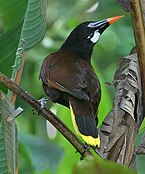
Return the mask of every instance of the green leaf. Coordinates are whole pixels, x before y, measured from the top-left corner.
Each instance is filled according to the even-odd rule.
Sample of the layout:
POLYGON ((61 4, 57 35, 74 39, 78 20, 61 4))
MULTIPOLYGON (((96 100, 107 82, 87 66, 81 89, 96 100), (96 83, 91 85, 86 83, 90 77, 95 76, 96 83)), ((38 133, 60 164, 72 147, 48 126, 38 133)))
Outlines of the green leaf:
MULTIPOLYGON (((2 19, 2 26, 5 33, 5 34, 1 35, 0 40, 0 69, 6 76, 10 77, 12 72, 12 66, 14 67, 12 77, 12 79, 15 79, 17 73, 22 65, 22 60, 23 56, 17 53, 17 55, 16 56, 16 51, 17 49, 22 47, 26 50, 31 48, 41 41, 45 33, 46 27, 46 16, 47 0, 12 0, 14 1, 8 0, 9 1, 2 0, 0 3, 0 19, 2 19)), ((1 88, 4 89, 6 88, 1 88)))
MULTIPOLYGON (((143 154, 136 154, 136 167, 139 174, 144 174, 145 167, 144 163, 145 159, 145 155, 143 154)), ((141 131, 137 134, 136 143, 136 150, 138 150, 138 147, 141 142, 141 139, 143 135, 145 132, 144 128, 142 131, 141 131)))
MULTIPOLYGON (((12 70, 12 66, 14 63, 15 55, 17 46, 18 46, 19 39, 21 30, 21 25, 18 25, 17 27, 12 30, 11 30, 5 34, 3 34, 0 38, 0 71, 4 74, 10 78, 11 76, 12 70)), ((2 87, 2 85, 0 85, 0 89, 6 91, 6 88, 2 87)))
POLYGON ((58 167, 59 164, 63 156, 63 149, 59 146, 53 143, 48 140, 49 141, 44 140, 39 137, 30 135, 21 135, 19 139, 20 143, 20 153, 24 154, 24 155, 28 157, 30 162, 31 161, 33 167, 36 171, 40 171, 42 172, 46 170, 50 170, 53 172, 55 172, 58 167))
POLYGON ((13 29, 21 23, 24 18, 24 16, 27 5, 28 0, 20 0, 22 1, 14 0, 10 0, 4 1, 6 0, 1 0, 0 3, 0 17, 2 21, 2 25, 4 32, 8 32, 8 31, 13 29))
POLYGON ((46 27, 46 16, 47 0, 29 0, 28 3, 27 7, 23 24, 20 41, 19 46, 21 46, 21 41, 22 39, 25 40, 25 44, 24 47, 26 50, 31 48, 35 45, 41 41, 45 33, 46 27))
POLYGON ((6 95, 4 95, 1 91, 0 93, 0 103, 2 107, 1 106, 0 124, 0 173, 4 174, 11 173, 9 174, 13 174, 17 171, 15 171, 16 165, 17 153, 17 149, 16 151, 17 146, 15 144, 17 141, 16 129, 15 120, 12 121, 10 125, 7 120, 7 119, 11 117, 12 116, 14 112, 14 108, 13 105, 9 101, 6 95))
POLYGON ((115 163, 103 160, 101 160, 94 158, 93 158, 90 157, 85 160, 78 162, 73 171, 73 174, 88 174, 88 170, 89 172, 89 174, 138 174, 135 171, 128 168, 115 163))
POLYGON ((137 155, 136 158, 136 164, 137 170, 139 174, 144 174, 145 168, 145 163, 144 165, 145 159, 145 155, 144 154, 142 155, 137 155))
MULTIPOLYGON (((47 0, 29 0, 27 6, 26 13, 25 11, 24 21, 22 26, 21 35, 19 39, 18 49, 22 51, 17 51, 16 57, 14 65, 15 69, 14 67, 11 78, 14 80, 15 80, 17 74, 22 65, 22 59, 25 59, 24 51, 29 49, 33 47, 42 40, 43 37, 45 33, 46 27, 46 14, 47 0)), ((12 92, 9 91, 8 95, 10 99, 12 95, 12 92)))

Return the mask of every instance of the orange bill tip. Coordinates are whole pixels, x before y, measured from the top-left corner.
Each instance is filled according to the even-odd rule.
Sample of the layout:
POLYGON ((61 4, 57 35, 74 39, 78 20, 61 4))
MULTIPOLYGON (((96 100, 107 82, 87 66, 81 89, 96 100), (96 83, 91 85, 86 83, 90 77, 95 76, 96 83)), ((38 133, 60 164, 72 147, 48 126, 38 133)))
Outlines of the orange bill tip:
POLYGON ((123 17, 125 16, 123 15, 121 16, 117 16, 108 18, 107 20, 109 23, 111 25, 118 20, 123 17))

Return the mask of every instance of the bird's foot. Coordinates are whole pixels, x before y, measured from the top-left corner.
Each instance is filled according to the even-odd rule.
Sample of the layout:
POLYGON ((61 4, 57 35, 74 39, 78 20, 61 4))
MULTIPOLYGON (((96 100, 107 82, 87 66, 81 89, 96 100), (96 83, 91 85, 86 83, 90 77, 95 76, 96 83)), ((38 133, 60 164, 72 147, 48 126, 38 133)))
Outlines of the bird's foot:
MULTIPOLYGON (((40 112, 40 111, 45 108, 45 106, 48 100, 49 99, 44 97, 38 100, 40 103, 40 110, 38 112, 38 116, 40 112)), ((36 114, 36 110, 34 108, 33 110, 33 114, 36 114)))
POLYGON ((81 155, 80 160, 83 160, 86 152, 90 150, 90 144, 89 146, 86 142, 84 145, 84 150, 81 155))
POLYGON ((39 101, 41 106, 40 105, 40 110, 44 109, 46 104, 48 100, 48 98, 42 98, 37 101, 39 101))

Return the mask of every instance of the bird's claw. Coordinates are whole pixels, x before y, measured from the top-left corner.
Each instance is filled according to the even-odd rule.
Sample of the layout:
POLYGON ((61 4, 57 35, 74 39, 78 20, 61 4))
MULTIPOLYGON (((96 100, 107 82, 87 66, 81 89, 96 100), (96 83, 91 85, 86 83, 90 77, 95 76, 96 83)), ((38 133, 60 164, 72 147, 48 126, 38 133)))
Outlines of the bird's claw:
MULTIPOLYGON (((40 103, 40 110, 38 112, 38 116, 40 112, 40 111, 45 108, 45 106, 48 100, 48 98, 43 98, 45 97, 42 98, 38 100, 40 103)), ((36 110, 34 108, 33 110, 33 114, 36 114, 36 110)))
POLYGON ((90 150, 90 144, 89 146, 86 142, 84 145, 84 150, 81 155, 80 160, 83 160, 84 158, 85 153, 90 150))
POLYGON ((39 101, 41 106, 40 105, 40 110, 44 109, 45 106, 48 100, 48 98, 42 98, 37 101, 39 101))

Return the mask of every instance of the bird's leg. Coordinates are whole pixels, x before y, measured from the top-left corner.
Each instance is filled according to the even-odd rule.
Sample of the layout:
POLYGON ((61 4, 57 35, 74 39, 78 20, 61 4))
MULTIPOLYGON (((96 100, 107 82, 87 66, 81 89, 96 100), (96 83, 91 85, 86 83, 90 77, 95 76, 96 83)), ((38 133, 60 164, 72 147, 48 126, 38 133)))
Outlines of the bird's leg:
MULTIPOLYGON (((83 160, 84 158, 85 153, 90 150, 90 144, 89 146, 86 142, 84 145, 84 150, 81 154, 80 160, 83 160)), ((78 152, 77 150, 76 153, 78 152)))
MULTIPOLYGON (((45 106, 48 100, 49 99, 44 97, 38 100, 40 103, 40 110, 38 112, 38 116, 40 112, 43 108, 44 109, 45 106)), ((33 114, 36 114, 36 112, 34 108, 33 110, 33 114)))
POLYGON ((84 158, 85 153, 90 150, 90 144, 89 146, 86 142, 84 145, 84 150, 81 155, 80 160, 83 160, 84 158))
POLYGON ((37 101, 39 101, 41 105, 40 110, 44 109, 45 106, 48 100, 48 98, 44 98, 46 97, 40 99, 37 101))

